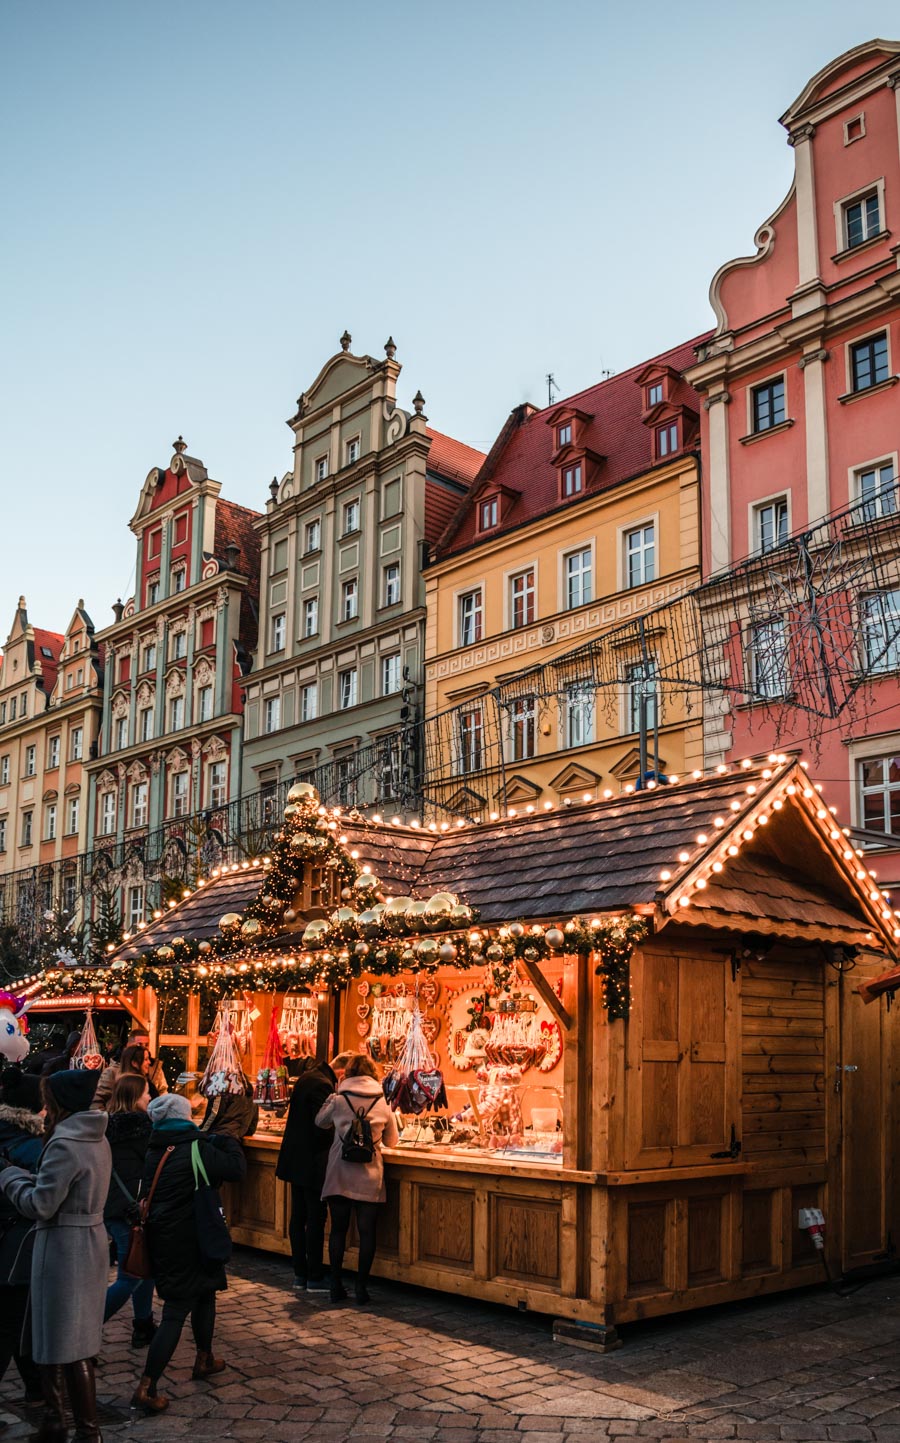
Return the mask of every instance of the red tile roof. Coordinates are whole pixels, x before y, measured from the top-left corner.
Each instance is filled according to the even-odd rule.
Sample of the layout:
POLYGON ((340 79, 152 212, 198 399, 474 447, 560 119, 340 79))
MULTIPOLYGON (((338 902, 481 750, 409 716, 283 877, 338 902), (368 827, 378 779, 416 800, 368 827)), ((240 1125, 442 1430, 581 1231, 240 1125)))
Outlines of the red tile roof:
MULTIPOLYGON (((643 394, 637 378, 651 366, 668 367, 679 373, 695 361, 695 348, 708 338, 709 332, 539 411, 529 406, 519 406, 505 424, 482 469, 479 479, 437 546, 438 557, 460 550, 477 543, 475 497, 489 486, 509 487, 502 523, 489 536, 520 526, 564 505, 580 504, 586 497, 647 471, 653 464, 653 429, 642 421, 643 394), (556 448, 554 430, 547 419, 564 407, 572 407, 589 416, 581 441, 587 451, 603 457, 585 493, 569 502, 560 502, 558 472, 551 460, 556 448)), ((701 400, 682 378, 673 384, 671 402, 699 414, 701 400)))
POLYGON ((427 463, 428 470, 469 486, 475 478, 485 459, 484 453, 429 427, 425 429, 432 442, 427 463))
POLYGON ((56 681, 60 656, 65 640, 65 636, 33 627, 34 637, 35 659, 42 671, 42 688, 47 695, 51 694, 56 681), (52 654, 48 657, 43 654, 44 648, 52 654))

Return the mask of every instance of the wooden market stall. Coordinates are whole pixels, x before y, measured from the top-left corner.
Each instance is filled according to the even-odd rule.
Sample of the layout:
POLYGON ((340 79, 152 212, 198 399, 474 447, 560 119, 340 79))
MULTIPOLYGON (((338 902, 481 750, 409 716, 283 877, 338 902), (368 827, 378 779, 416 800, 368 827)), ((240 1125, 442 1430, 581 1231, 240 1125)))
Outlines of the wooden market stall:
MULTIPOLYGON (((185 1058, 200 1062, 211 1008, 202 988, 243 990, 253 1021, 250 1066, 259 1065, 272 1014, 289 990, 316 1009, 319 1050, 362 1047, 390 1059, 416 991, 430 1046, 448 1090, 448 1108, 405 1120, 400 1145, 387 1153, 388 1197, 375 1271, 383 1276, 546 1312, 596 1346, 614 1346, 617 1323, 819 1281, 824 1266, 799 1213, 817 1207, 825 1215, 825 1258, 832 1274, 885 1260, 898 1230, 894 1037, 881 1008, 867 1009, 856 987, 894 960, 898 918, 801 766, 785 758, 684 783, 561 810, 447 831, 376 825, 295 805, 270 861, 216 878, 115 953, 110 966, 146 986, 175 971, 186 1003, 185 1058), (411 915, 391 899, 369 924, 374 896, 421 899, 411 915)), ((274 1174, 280 1136, 275 1113, 247 1145, 250 1174, 228 1203, 235 1240, 287 1253, 288 1198, 274 1174)))

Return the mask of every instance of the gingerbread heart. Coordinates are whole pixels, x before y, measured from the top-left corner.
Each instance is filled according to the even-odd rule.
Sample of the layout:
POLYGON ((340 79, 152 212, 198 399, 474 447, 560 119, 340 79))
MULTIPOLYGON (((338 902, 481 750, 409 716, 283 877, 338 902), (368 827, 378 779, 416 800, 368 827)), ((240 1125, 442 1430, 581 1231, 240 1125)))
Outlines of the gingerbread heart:
POLYGON ((427 1017, 422 1019, 421 1025, 423 1034, 426 1040, 430 1045, 434 1043, 440 1027, 440 1023, 438 1019, 427 1017))
POLYGON ((364 979, 357 984, 357 990, 359 995, 364 998, 369 995, 370 987, 370 983, 364 979))
POLYGON ((359 1004, 356 1009, 358 1017, 362 1021, 366 1019, 370 1014, 371 1008, 369 1004, 359 1004))
POLYGON ((442 1091, 444 1084, 442 1073, 437 1069, 432 1071, 416 1070, 412 1073, 412 1079, 415 1084, 429 1101, 433 1105, 442 1091))
POLYGON ((370 1024, 366 1021, 357 1022, 357 1033, 361 1038, 365 1038, 368 1034, 370 1030, 370 1024))

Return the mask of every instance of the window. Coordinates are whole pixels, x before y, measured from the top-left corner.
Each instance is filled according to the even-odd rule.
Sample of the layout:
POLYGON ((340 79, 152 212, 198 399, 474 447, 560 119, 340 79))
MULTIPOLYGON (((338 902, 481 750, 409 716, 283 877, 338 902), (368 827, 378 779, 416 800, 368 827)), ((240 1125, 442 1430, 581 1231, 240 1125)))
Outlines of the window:
POLYGON ((127 927, 129 931, 134 931, 144 919, 144 887, 139 885, 129 887, 127 897, 127 927))
POLYGON ((896 479, 892 462, 888 461, 855 472, 856 494, 862 504, 856 509, 861 514, 860 519, 871 521, 877 518, 896 514, 898 508, 896 479))
POLYGON ((25 768, 24 775, 27 777, 34 777, 36 773, 36 745, 29 745, 25 751, 25 768))
POLYGON ((178 817, 186 815, 188 811, 188 794, 189 772, 183 771, 174 774, 172 778, 172 815, 178 817))
POLYGON ((900 757, 888 756, 877 758, 866 759, 857 763, 857 774, 859 793, 859 824, 867 830, 891 834, 900 833, 900 757))
POLYGON ((392 564, 384 567, 384 606, 392 606, 398 604, 401 598, 400 585, 400 564, 392 564))
POLYGON ((27 693, 22 693, 20 696, 20 705, 19 709, 21 717, 25 717, 27 708, 27 693))
POLYGON ((280 727, 280 697, 267 698, 264 704, 264 732, 267 734, 277 731, 280 727))
POLYGON ((863 631, 864 653, 866 671, 870 673, 888 672, 900 668, 900 590, 891 590, 868 596, 863 599, 863 631))
POLYGON ((359 437, 355 437, 346 443, 346 464, 350 465, 355 463, 360 457, 361 446, 359 437))
POLYGON ((185 659, 187 652, 187 632, 182 630, 173 634, 172 641, 172 653, 173 659, 178 660, 185 659))
POLYGON ((678 451, 678 424, 673 422, 656 429, 656 452, 659 460, 678 451))
POLYGON ((536 750, 536 716, 535 701, 533 697, 516 698, 509 706, 508 721, 509 756, 512 761, 518 762, 534 758, 536 750))
POLYGON ((557 428, 557 444, 558 448, 571 444, 572 438, 572 428, 570 423, 564 423, 557 428))
POLYGON ((209 793, 208 800, 211 808, 220 808, 225 806, 227 800, 226 785, 226 761, 218 761, 210 764, 209 771, 209 793))
POLYGON ((594 724, 595 704, 594 689, 590 682, 578 681, 567 685, 565 692, 565 743, 567 747, 576 747, 594 742, 594 724))
POLYGON ((182 592, 186 589, 186 567, 175 567, 172 572, 172 585, 171 589, 173 594, 178 594, 182 592))
POLYGON ((483 750, 484 732, 482 707, 476 706, 458 714, 458 771, 463 774, 480 770, 483 764, 483 750))
POLYGON ((757 552, 766 553, 787 542, 789 531, 788 502, 787 497, 779 497, 754 507, 754 545, 757 552))
POLYGON ((355 762, 353 754, 348 754, 336 758, 335 765, 339 805, 344 806, 355 805, 357 797, 357 775, 355 769, 355 762))
POLYGON ((7 719, 7 702, 3 701, 0 705, 0 724, 5 724, 7 719))
POLYGON ((461 595, 458 602, 459 616, 459 644, 463 646, 474 644, 482 639, 482 597, 481 588, 474 590, 461 595))
POLYGON ((851 249, 862 244, 880 233, 881 228, 879 197, 877 189, 868 194, 843 206, 844 230, 844 244, 847 249, 851 249))
MULTIPOLYGON (((117 671, 119 683, 126 683, 130 680, 131 670, 131 655, 129 654, 120 655, 117 659, 117 671)), ((69 676, 67 683, 67 687, 72 685, 71 676, 69 676)))
POLYGON ((377 787, 378 801, 384 802, 398 797, 401 789, 401 760, 399 739, 395 737, 381 738, 379 745, 377 787))
POLYGON ((320 549, 321 541, 321 523, 318 518, 306 524, 305 529, 305 541, 304 550, 306 554, 320 549))
POLYGON ((285 647, 286 631, 286 619, 285 614, 280 614, 272 618, 271 627, 271 651, 282 651, 285 647))
POLYGON ((184 715, 185 711, 184 702, 184 698, 180 696, 175 696, 170 699, 169 706, 169 731, 179 731, 184 725, 184 715))
POLYGON ((70 690, 73 689, 74 683, 74 675, 71 673, 69 673, 66 678, 66 690, 70 690))
POLYGON ((563 495, 567 497, 581 493, 583 486, 583 476, 582 467, 580 463, 563 469, 563 495))
POLYGON ((565 558, 566 609, 572 609, 592 601, 592 558, 590 548, 567 554, 565 558))
POLYGON ((149 582, 147 588, 147 606, 153 606, 159 601, 159 579, 157 578, 149 582))
POLYGON ((275 541, 272 548, 272 564, 271 569, 272 573, 277 573, 287 569, 288 559, 288 537, 282 537, 275 541))
POLYGON ((157 649, 155 643, 149 643, 144 646, 142 650, 141 671, 145 673, 156 671, 157 661, 157 649))
POLYGON ((210 684, 199 688, 197 695, 197 708, 198 714, 197 721, 202 722, 210 720, 213 712, 213 688, 210 684))
POLYGON ((57 735, 50 738, 48 744, 47 769, 58 769, 60 757, 60 737, 57 735))
POLYGON ((66 805, 66 835, 72 835, 77 834, 79 825, 80 798, 76 796, 68 799, 66 805))
POLYGON ((143 743, 154 738, 154 715, 152 707, 142 708, 139 714, 139 733, 140 739, 143 743))
POLYGON ((32 845, 33 823, 33 811, 25 811, 22 816, 21 846, 28 847, 32 845))
POLYGON ((108 836, 114 834, 116 829, 116 817, 117 809, 115 792, 109 791, 102 794, 101 799, 101 813, 100 824, 101 835, 108 836))
POLYGON ((214 618, 209 617, 201 620, 199 627, 199 645, 200 649, 207 649, 213 646, 214 642, 214 633, 215 625, 214 618))
POLYGON ((314 472, 316 483, 324 480, 328 475, 328 459, 326 455, 317 459, 314 464, 314 472))
POLYGON ((386 696, 399 693, 402 687, 402 678, 401 657, 398 652, 390 655, 382 657, 381 669, 382 673, 382 695, 386 696))
POLYGON ((497 525, 498 521, 498 499, 496 496, 481 502, 479 510, 479 529, 483 531, 491 528, 497 525))
POLYGON ((300 716, 301 722, 308 722, 317 718, 318 712, 318 684, 314 682, 303 685, 300 691, 300 716))
POLYGON ((651 523, 628 531, 624 535, 625 551, 625 567, 626 587, 631 588, 645 584, 654 580, 656 575, 655 562, 655 525, 651 523))
POLYGON ((627 733, 640 732, 642 699, 645 699, 646 727, 651 730, 656 724, 658 700, 657 683, 657 666, 655 660, 650 659, 627 666, 625 674, 626 688, 626 714, 625 723, 627 733))
POLYGON ((128 743, 128 717, 120 717, 115 719, 114 726, 114 749, 119 750, 124 749, 128 743))
POLYGON ((358 617, 358 581, 354 578, 343 583, 341 594, 341 621, 347 621, 358 617))
POLYGON ((867 389, 889 379, 888 360, 887 333, 883 332, 850 346, 851 380, 851 390, 857 392, 867 389))
POLYGON ((345 535, 359 530, 360 524, 360 503, 358 499, 354 500, 345 504, 343 508, 343 534, 345 535))
POLYGON ((10 709, 9 712, 10 720, 15 720, 16 716, 17 701, 15 697, 11 698, 9 705, 10 709))
POLYGON ((785 382, 783 376, 755 387, 751 388, 751 427, 754 434, 763 432, 783 423, 786 419, 785 398, 785 382))
POLYGON ((7 818, 0 818, 0 853, 4 853, 7 849, 7 818))
POLYGON ((79 726, 72 729, 70 733, 70 760, 77 761, 82 760, 83 754, 83 728, 79 726))
POLYGON ((304 637, 309 638, 315 636, 318 631, 318 597, 312 597, 305 600, 304 605, 304 637))
POLYGON ((0 785, 5 786, 9 784, 10 776, 10 756, 7 754, 0 758, 0 785))
POLYGON ((750 684, 753 695, 763 699, 778 699, 788 694, 788 657, 786 632, 783 620, 775 619, 752 626, 749 635, 750 669, 750 684))
POLYGON ((647 405, 648 409, 662 403, 663 399, 663 386, 661 382, 656 382, 647 387, 647 405))
POLYGON ((347 709, 356 705, 357 701, 357 671, 355 667, 339 673, 339 709, 347 709))
POLYGON ((132 788, 132 810, 131 823, 133 827, 146 826, 148 813, 148 791, 149 785, 147 781, 141 781, 134 784, 132 788))
POLYGON ((510 579, 510 617, 512 629, 517 629, 532 624, 535 619, 535 573, 532 567, 510 579))
POLYGON ((50 841, 56 839, 57 831, 57 808, 56 804, 52 803, 47 805, 45 809, 44 830, 44 839, 50 841))

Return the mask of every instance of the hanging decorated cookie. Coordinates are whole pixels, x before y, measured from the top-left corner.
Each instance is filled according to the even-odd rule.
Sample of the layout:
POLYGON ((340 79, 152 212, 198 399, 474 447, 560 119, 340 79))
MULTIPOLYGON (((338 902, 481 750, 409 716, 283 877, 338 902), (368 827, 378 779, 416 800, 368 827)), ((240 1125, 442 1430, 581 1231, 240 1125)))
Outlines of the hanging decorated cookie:
POLYGON ((368 997, 370 990, 370 984, 368 980, 364 979, 357 984, 358 994, 363 998, 368 997))

